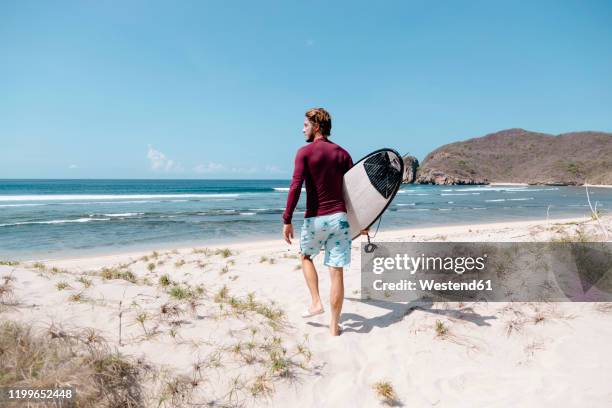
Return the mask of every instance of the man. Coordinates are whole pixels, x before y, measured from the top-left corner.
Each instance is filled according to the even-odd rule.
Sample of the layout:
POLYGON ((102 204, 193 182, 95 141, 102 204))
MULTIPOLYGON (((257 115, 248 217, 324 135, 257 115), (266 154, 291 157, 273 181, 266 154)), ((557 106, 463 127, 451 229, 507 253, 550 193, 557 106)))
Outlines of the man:
POLYGON ((353 165, 351 157, 343 148, 329 140, 331 129, 331 117, 324 108, 312 108, 305 115, 303 132, 308 145, 301 147, 296 154, 294 172, 283 217, 284 224, 283 233, 285 240, 290 244, 293 237, 292 215, 299 199, 302 184, 305 180, 307 199, 305 217, 300 236, 300 249, 303 273, 312 298, 311 305, 302 317, 311 317, 324 312, 319 293, 317 272, 311 259, 324 249, 324 264, 329 267, 331 282, 330 305, 331 309, 330 332, 334 337, 340 334, 339 320, 344 296, 343 268, 350 263, 351 253, 351 239, 347 214, 342 192, 343 176, 353 165))

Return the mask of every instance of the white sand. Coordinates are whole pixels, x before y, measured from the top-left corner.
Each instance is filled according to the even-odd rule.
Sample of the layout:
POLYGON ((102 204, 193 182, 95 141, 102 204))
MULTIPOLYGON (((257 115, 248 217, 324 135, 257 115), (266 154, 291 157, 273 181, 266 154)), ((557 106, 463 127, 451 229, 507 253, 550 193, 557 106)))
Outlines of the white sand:
POLYGON ((612 188, 612 185, 593 184, 587 184, 586 186, 590 187, 599 188, 612 188))
POLYGON ((507 182, 496 182, 494 183, 489 183, 490 186, 527 186, 530 184, 526 183, 507 182))
MULTIPOLYGON (((28 266, 0 266, 0 277, 11 273, 15 280, 15 298, 20 304, 3 312, 2 317, 46 326, 53 322, 68 327, 95 327, 122 353, 143 357, 158 367, 167 367, 171 372, 193 377, 193 363, 209 356, 214 344, 230 345, 248 337, 246 328, 257 327, 261 335, 278 335, 290 354, 307 335, 312 358, 306 371, 298 369, 296 381, 273 380, 274 392, 269 398, 257 399, 228 396, 230 380, 236 377, 248 385, 258 371, 257 367, 230 360, 232 352, 227 352, 223 367, 205 371, 208 380, 197 386, 193 396, 199 403, 215 399, 236 403, 240 399, 247 406, 312 407, 316 406, 345 407, 381 405, 371 385, 385 379, 392 384, 401 403, 407 407, 507 407, 603 407, 612 405, 612 354, 609 349, 612 338, 612 310, 599 310, 601 303, 491 303, 413 305, 360 301, 359 241, 354 243, 351 268, 345 272, 345 298, 342 318, 343 334, 335 339, 328 335, 328 314, 305 320, 299 316, 308 303, 309 296, 295 255, 298 249, 297 241, 290 246, 279 240, 228 245, 235 254, 230 256, 194 254, 191 247, 174 252, 159 250, 159 257, 138 261, 145 253, 123 254, 46 262, 46 268, 57 267, 67 271, 43 272, 28 266), (253 291, 256 299, 274 302, 286 312, 288 327, 275 333, 262 319, 221 318, 217 304, 210 300, 221 286, 226 284, 232 294, 243 296, 253 291), (159 318, 160 306, 171 299, 157 283, 164 272, 174 281, 184 281, 193 286, 201 284, 210 292, 209 301, 184 314, 175 326, 177 337, 170 336, 171 326, 159 318), (141 279, 147 276, 152 285, 91 277, 93 285, 87 289, 76 280, 82 273, 131 261, 130 270, 141 279), (436 337, 435 322, 440 320, 450 329, 450 335, 444 338, 436 337), (119 301, 122 305, 122 345, 118 345, 119 301), (146 311, 145 330, 156 335, 146 336, 136 316, 146 311), (68 297, 81 292, 88 300, 84 302, 70 302, 68 297), (66 281, 71 288, 57 290, 56 283, 66 281), (164 263, 149 271, 146 265, 160 261, 164 263), (182 267, 174 264, 182 259, 186 262, 182 267), (275 262, 262 261, 262 257, 273 258, 275 262), (197 261, 208 263, 202 269, 197 261), (546 317, 541 322, 536 315, 546 317)), ((571 233, 581 222, 589 231, 596 232, 593 222, 586 219, 572 219, 426 228, 379 232, 376 241, 544 241, 556 234, 571 233)), ((329 277, 320 257, 314 259, 319 271, 321 295, 327 300, 329 291, 329 277)))

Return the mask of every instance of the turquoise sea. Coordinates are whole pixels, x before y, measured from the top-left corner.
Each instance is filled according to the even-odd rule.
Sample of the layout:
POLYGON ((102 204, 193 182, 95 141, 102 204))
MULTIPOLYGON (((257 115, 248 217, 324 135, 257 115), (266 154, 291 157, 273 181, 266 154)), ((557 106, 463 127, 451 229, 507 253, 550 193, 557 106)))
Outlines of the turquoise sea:
MULTIPOLYGON (((176 247, 251 240, 255 238, 279 238, 282 226, 281 215, 284 208, 290 180, 0 180, 0 258, 22 260, 165 247, 176 247)), ((488 222, 535 219, 552 218, 583 216, 589 213, 584 187, 530 186, 449 186, 404 185, 384 215, 380 225, 381 230, 439 225, 484 223, 488 222)), ((591 200, 604 214, 612 208, 612 189, 590 188, 591 200)), ((300 228, 305 202, 303 192, 294 217, 294 227, 300 228)))

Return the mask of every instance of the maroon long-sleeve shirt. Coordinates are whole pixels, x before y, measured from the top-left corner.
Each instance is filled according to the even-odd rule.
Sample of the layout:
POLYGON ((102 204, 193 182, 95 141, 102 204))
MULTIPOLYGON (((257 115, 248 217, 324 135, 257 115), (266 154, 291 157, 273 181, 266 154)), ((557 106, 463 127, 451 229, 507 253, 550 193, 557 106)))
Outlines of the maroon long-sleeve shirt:
POLYGON ((347 212, 342 193, 343 175, 354 165, 348 152, 338 145, 326 139, 318 139, 299 149, 295 159, 295 168, 287 199, 286 209, 283 214, 283 220, 286 225, 291 223, 293 213, 299 199, 303 182, 305 181, 307 198, 305 218, 342 212, 347 212))

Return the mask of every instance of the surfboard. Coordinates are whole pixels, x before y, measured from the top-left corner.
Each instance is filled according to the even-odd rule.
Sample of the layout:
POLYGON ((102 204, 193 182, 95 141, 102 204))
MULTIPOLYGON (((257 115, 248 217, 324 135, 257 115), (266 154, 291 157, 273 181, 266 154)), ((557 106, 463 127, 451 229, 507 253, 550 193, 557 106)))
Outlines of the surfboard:
POLYGON ((375 223, 390 204, 400 187, 404 169, 403 158, 393 149, 383 148, 370 153, 354 164, 352 168, 343 177, 343 193, 349 221, 351 235, 354 239, 359 235, 361 230, 368 228, 375 223))

